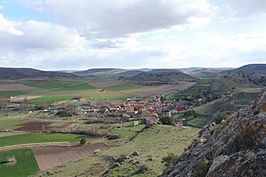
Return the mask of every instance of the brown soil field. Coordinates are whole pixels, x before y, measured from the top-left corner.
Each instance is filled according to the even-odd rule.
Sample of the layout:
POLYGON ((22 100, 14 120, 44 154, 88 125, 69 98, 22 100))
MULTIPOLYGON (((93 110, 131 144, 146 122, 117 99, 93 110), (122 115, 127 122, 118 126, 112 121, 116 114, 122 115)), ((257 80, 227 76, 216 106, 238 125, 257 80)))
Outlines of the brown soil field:
POLYGON ((17 125, 21 127, 15 129, 16 131, 20 131, 35 132, 49 131, 54 130, 58 130, 66 128, 72 125, 72 123, 70 122, 61 123, 51 122, 43 122, 38 121, 34 122, 27 122, 17 125), (56 125, 53 125, 54 124, 56 125))
POLYGON ((101 143, 97 143, 93 144, 87 144, 82 146, 78 145, 79 146, 65 147, 36 147, 32 148, 34 152, 39 168, 43 171, 51 169, 58 166, 63 165, 69 162, 76 161, 85 158, 89 155, 94 153, 94 151, 98 149, 100 150, 104 150, 108 148, 107 144, 101 143))
POLYGON ((0 84, 0 91, 5 91, 20 90, 29 90, 34 88, 32 87, 31 87, 21 84, 0 84))
POLYGON ((22 127, 20 127, 15 129, 17 131, 23 131, 38 132, 46 130, 49 130, 50 129, 49 125, 53 124, 53 122, 27 122, 17 125, 22 127))

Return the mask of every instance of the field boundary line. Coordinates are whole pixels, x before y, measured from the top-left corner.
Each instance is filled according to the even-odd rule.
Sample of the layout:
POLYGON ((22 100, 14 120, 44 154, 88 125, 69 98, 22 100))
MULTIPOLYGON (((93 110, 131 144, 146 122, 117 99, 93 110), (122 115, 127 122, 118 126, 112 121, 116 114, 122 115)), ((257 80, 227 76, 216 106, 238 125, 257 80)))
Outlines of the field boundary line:
POLYGON ((16 149, 27 148, 39 147, 46 146, 62 146, 69 147, 77 145, 77 143, 63 142, 46 142, 42 143, 35 143, 21 144, 8 146, 0 147, 0 151, 12 150, 16 149))

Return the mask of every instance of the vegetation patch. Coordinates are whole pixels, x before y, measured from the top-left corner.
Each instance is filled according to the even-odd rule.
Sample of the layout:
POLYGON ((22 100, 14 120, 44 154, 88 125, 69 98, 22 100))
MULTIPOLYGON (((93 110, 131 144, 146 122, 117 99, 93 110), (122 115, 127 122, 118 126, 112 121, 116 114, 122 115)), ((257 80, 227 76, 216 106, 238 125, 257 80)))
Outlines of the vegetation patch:
POLYGON ((84 137, 88 140, 94 139, 93 138, 88 136, 84 136, 69 134, 51 134, 37 133, 35 134, 24 134, 11 136, 5 137, 0 137, 0 147, 16 145, 23 144, 35 143, 54 142, 79 142, 82 137, 84 137))
POLYGON ((33 151, 30 149, 18 149, 20 150, 5 151, 1 151, 0 154, 0 161, 4 161, 9 157, 15 156, 16 160, 16 163, 12 165, 0 164, 0 176, 3 177, 14 177, 19 175, 19 177, 27 177, 34 174, 35 173, 39 170, 33 151))

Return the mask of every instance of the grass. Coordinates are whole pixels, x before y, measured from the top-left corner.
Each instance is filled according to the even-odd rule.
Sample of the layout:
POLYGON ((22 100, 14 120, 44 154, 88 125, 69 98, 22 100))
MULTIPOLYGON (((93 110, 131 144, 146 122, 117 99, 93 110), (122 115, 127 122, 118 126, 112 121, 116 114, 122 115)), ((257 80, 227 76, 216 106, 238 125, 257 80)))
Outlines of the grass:
POLYGON ((18 149, 20 150, 4 151, 0 152, 0 162, 4 160, 6 160, 7 157, 13 156, 15 155, 17 163, 13 165, 0 164, 0 176, 3 177, 17 177, 15 176, 23 177, 27 177, 39 171, 39 167, 38 166, 32 150, 30 149, 18 149))
POLYGON ((24 84, 28 86, 34 87, 42 89, 49 89, 62 88, 69 87, 77 85, 79 85, 84 82, 84 80, 76 79, 77 80, 71 79, 60 79, 62 80, 56 79, 48 79, 46 80, 39 80, 27 81, 22 84, 24 84))
POLYGON ((23 122, 29 121, 25 119, 13 118, 0 118, 0 129, 13 129, 17 127, 17 125, 23 122))
POLYGON ((134 136, 136 133, 138 131, 144 128, 146 126, 142 124, 141 125, 135 126, 131 126, 119 128, 114 129, 110 132, 113 134, 116 134, 120 136, 121 137, 125 138, 134 136))
POLYGON ((35 176, 37 177, 41 176, 44 177, 55 177, 78 176, 82 176, 82 174, 85 170, 88 177, 98 177, 106 170, 108 166, 107 162, 100 156, 89 156, 88 158, 75 162, 72 163, 66 166, 62 166, 57 168, 52 171, 56 172, 52 175, 47 175, 47 173, 42 173, 35 176))
POLYGON ((68 100, 74 97, 72 96, 68 96, 52 95, 46 95, 48 96, 44 96, 34 99, 33 99, 29 101, 33 104, 51 104, 55 102, 61 101, 68 100))
POLYGON ((141 86, 136 84, 132 82, 127 81, 123 82, 113 81, 114 85, 108 86, 93 86, 94 84, 97 85, 96 83, 106 81, 104 80, 79 79, 46 79, 42 80, 37 80, 19 81, 18 83, 26 85, 31 87, 38 88, 30 91, 0 91, 0 97, 6 97, 22 95, 26 94, 30 96, 42 96, 28 101, 33 104, 51 104, 55 102, 69 100, 74 97, 80 97, 88 99, 103 100, 119 100, 134 96, 148 91, 152 91, 156 87, 146 86, 141 86), (100 89, 105 89, 105 91, 101 93, 100 89))
POLYGON ((28 91, 13 90, 11 91, 0 91, 0 97, 6 97, 15 96, 22 95, 28 93, 28 91))
POLYGON ((142 130, 145 126, 144 124, 141 124, 137 126, 131 126, 131 123, 130 122, 124 123, 123 123, 122 127, 120 123, 105 124, 107 123, 88 124, 81 124, 80 127, 85 128, 89 130, 95 131, 98 132, 105 133, 109 135, 118 135, 122 138, 129 138, 135 135, 138 131, 142 130), (117 128, 120 127, 122 128, 117 128))
POLYGON ((95 89, 88 85, 80 85, 79 87, 79 91, 77 87, 67 88, 65 88, 58 90, 49 91, 45 93, 42 97, 30 100, 31 104, 51 104, 58 101, 62 101, 69 100, 74 97, 80 97, 89 99, 100 100, 119 100, 124 99, 149 90, 152 88, 150 87, 149 87, 132 88, 128 90, 115 90, 117 91, 107 90, 103 92, 102 93, 99 89, 95 89))
MULTIPOLYGON (((122 175, 126 176, 147 177, 151 177, 160 175, 165 167, 164 163, 161 162, 163 157, 167 156, 169 153, 173 153, 178 156, 182 154, 185 148, 191 144, 192 140, 196 138, 200 129, 189 128, 187 129, 180 129, 175 127, 162 125, 156 125, 143 131, 144 132, 139 133, 137 137, 131 141, 127 142, 119 143, 111 141, 110 149, 103 152, 96 156, 92 156, 80 161, 72 163, 68 165, 55 169, 54 177, 69 176, 90 176, 94 177, 99 176, 106 170, 108 170, 109 162, 105 160, 105 156, 111 156, 118 157, 121 155, 127 155, 131 154, 135 151, 139 151, 139 156, 134 156, 134 158, 138 160, 143 164, 147 164, 150 170, 149 170, 142 174, 134 174, 139 167, 127 161, 120 167, 115 168, 110 170, 109 176, 115 176, 122 175), (103 167, 93 174, 90 174, 96 166, 103 167), (146 161, 148 156, 152 156, 153 160, 151 161, 146 161)), ((126 129, 122 130, 122 134, 127 135, 123 131, 127 131, 126 129)))
POLYGON ((37 134, 24 134, 11 136, 5 137, 1 137, 0 140, 0 147, 15 145, 33 143, 54 142, 79 142, 82 137, 86 137, 87 140, 93 139, 91 138, 93 137, 75 135, 71 134, 39 134, 35 133, 37 134))
POLYGON ((143 86, 138 85, 132 82, 128 81, 129 82, 124 82, 119 84, 107 87, 105 89, 113 91, 129 90, 143 87, 143 86))
POLYGON ((139 155, 135 158, 143 162, 147 160, 147 156, 152 156, 154 161, 147 161, 147 165, 151 168, 151 171, 157 175, 161 175, 160 174, 164 168, 164 164, 161 162, 162 158, 166 156, 170 153, 173 153, 177 155, 181 155, 184 151, 184 149, 190 145, 193 139, 197 137, 198 133, 198 129, 188 128, 190 129, 180 129, 175 127, 162 125, 157 125, 147 129, 146 129, 141 133, 133 140, 123 145, 116 148, 112 148, 103 154, 112 156, 129 155, 135 151, 139 151, 139 155))

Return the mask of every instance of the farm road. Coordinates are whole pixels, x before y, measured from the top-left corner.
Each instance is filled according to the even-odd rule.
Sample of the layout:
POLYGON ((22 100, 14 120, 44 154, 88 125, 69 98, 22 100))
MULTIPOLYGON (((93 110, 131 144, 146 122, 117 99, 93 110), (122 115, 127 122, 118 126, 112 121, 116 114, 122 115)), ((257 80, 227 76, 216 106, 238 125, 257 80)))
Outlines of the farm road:
POLYGON ((72 146, 77 145, 76 143, 62 142, 45 142, 43 143, 35 143, 23 144, 8 146, 0 147, 0 151, 12 150, 16 149, 27 148, 39 147, 52 146, 63 146, 68 147, 72 146))

